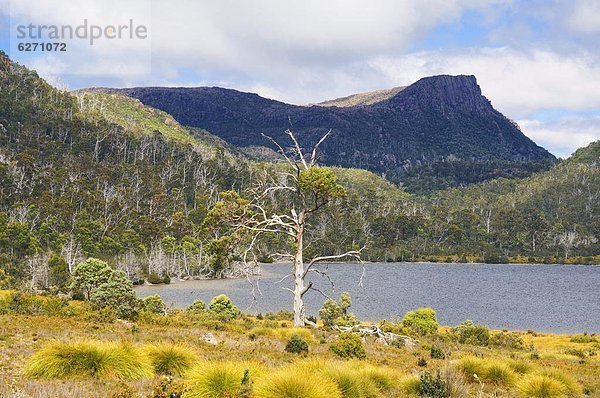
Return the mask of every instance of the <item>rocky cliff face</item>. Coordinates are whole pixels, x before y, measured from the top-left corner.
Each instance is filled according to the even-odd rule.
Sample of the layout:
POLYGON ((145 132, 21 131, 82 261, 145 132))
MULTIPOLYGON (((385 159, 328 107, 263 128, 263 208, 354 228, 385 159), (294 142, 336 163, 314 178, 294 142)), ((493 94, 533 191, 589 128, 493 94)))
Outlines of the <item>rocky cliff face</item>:
POLYGON ((297 106, 263 98, 258 95, 220 88, 133 88, 122 91, 146 104, 169 112, 182 124, 205 129, 236 146, 270 146, 269 142, 262 137, 261 133, 268 134, 287 145, 285 133, 290 119, 300 140, 309 147, 331 128, 334 134, 323 146, 322 162, 331 165, 363 168, 391 176, 419 164, 429 164, 449 159, 469 161, 527 161, 554 158, 551 154, 531 141, 508 119, 493 108, 489 100, 482 96, 474 76, 453 76, 443 75, 424 78, 390 96, 381 96, 382 100, 350 106, 317 106, 297 106))

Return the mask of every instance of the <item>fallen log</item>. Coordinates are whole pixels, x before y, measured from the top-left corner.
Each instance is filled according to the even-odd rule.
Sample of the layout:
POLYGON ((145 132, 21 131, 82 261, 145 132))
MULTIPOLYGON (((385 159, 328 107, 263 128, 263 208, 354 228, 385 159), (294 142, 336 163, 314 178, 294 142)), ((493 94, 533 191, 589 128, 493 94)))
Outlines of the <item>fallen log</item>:
POLYGON ((417 345, 419 341, 409 336, 397 334, 392 332, 384 332, 381 328, 376 325, 363 325, 359 324, 352 326, 335 326, 334 329, 340 332, 358 334, 364 337, 367 336, 376 336, 383 344, 388 345, 397 340, 402 340, 406 349, 412 349, 417 345))

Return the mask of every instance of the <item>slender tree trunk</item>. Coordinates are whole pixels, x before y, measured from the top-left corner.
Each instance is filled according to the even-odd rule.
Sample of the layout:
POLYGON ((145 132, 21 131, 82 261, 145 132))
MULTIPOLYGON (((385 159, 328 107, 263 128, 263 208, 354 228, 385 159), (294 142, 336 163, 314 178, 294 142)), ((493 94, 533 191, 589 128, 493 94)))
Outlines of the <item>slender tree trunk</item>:
POLYGON ((296 245, 296 251, 294 259, 294 301, 293 305, 294 315, 294 326, 300 327, 305 326, 305 312, 303 299, 304 289, 304 275, 303 252, 304 217, 306 217, 302 211, 298 218, 298 229, 295 241, 296 245))

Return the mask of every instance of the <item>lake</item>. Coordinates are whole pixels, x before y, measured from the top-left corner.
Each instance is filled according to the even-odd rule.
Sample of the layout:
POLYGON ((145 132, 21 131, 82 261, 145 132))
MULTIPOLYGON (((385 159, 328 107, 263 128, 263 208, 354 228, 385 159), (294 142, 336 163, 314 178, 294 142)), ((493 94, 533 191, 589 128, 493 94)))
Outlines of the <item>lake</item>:
MULTIPOLYGON (((333 292, 328 281, 316 274, 309 275, 315 286, 336 299, 343 290, 351 293, 353 303, 351 310, 362 320, 377 321, 383 319, 398 320, 409 310, 421 307, 430 307, 436 310, 441 324, 454 326, 467 319, 495 329, 525 330, 530 329, 542 332, 569 333, 600 333, 600 267, 595 266, 472 264, 384 263, 368 263, 363 266, 359 264, 336 264, 320 265, 319 269, 326 270, 335 284, 333 292)), ((136 290, 140 298, 158 293, 168 305, 184 308, 198 298, 208 302, 217 294, 226 293, 242 311, 255 314, 292 309, 292 295, 281 287, 291 287, 291 279, 278 283, 292 268, 289 264, 262 265, 260 279, 252 278, 252 283, 244 279, 176 281, 169 285, 137 286, 136 290)), ((307 314, 316 315, 324 300, 321 294, 312 290, 306 296, 307 314)))

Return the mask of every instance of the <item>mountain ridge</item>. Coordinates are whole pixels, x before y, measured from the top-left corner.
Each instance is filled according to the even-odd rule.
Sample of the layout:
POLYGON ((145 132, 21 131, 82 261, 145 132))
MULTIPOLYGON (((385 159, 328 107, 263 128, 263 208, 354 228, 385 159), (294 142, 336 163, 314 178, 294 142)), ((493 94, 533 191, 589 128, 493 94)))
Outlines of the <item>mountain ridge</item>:
MULTIPOLYGON (((285 129, 292 128, 303 145, 311 148, 330 128, 333 134, 322 146, 321 162, 326 165, 367 169, 398 183, 406 172, 421 167, 451 160, 464 162, 467 168, 471 162, 554 162, 555 157, 523 134, 515 123, 493 108, 492 103, 484 97, 474 75, 440 75, 423 78, 400 90, 385 91, 381 94, 365 93, 325 102, 328 106, 314 104, 309 106, 295 105, 232 89, 213 87, 178 88, 145 87, 118 89, 108 89, 136 98, 145 104, 169 113, 181 124, 204 129, 237 147, 274 146, 262 136, 267 134, 284 145, 288 144, 285 129)), ((512 177, 512 173, 499 163, 493 167, 499 170, 489 175, 512 177)), ((459 176, 448 176, 456 184, 467 183, 459 176)), ((526 176, 529 165, 520 165, 526 176)), ((482 175, 476 182, 488 178, 482 175)))

